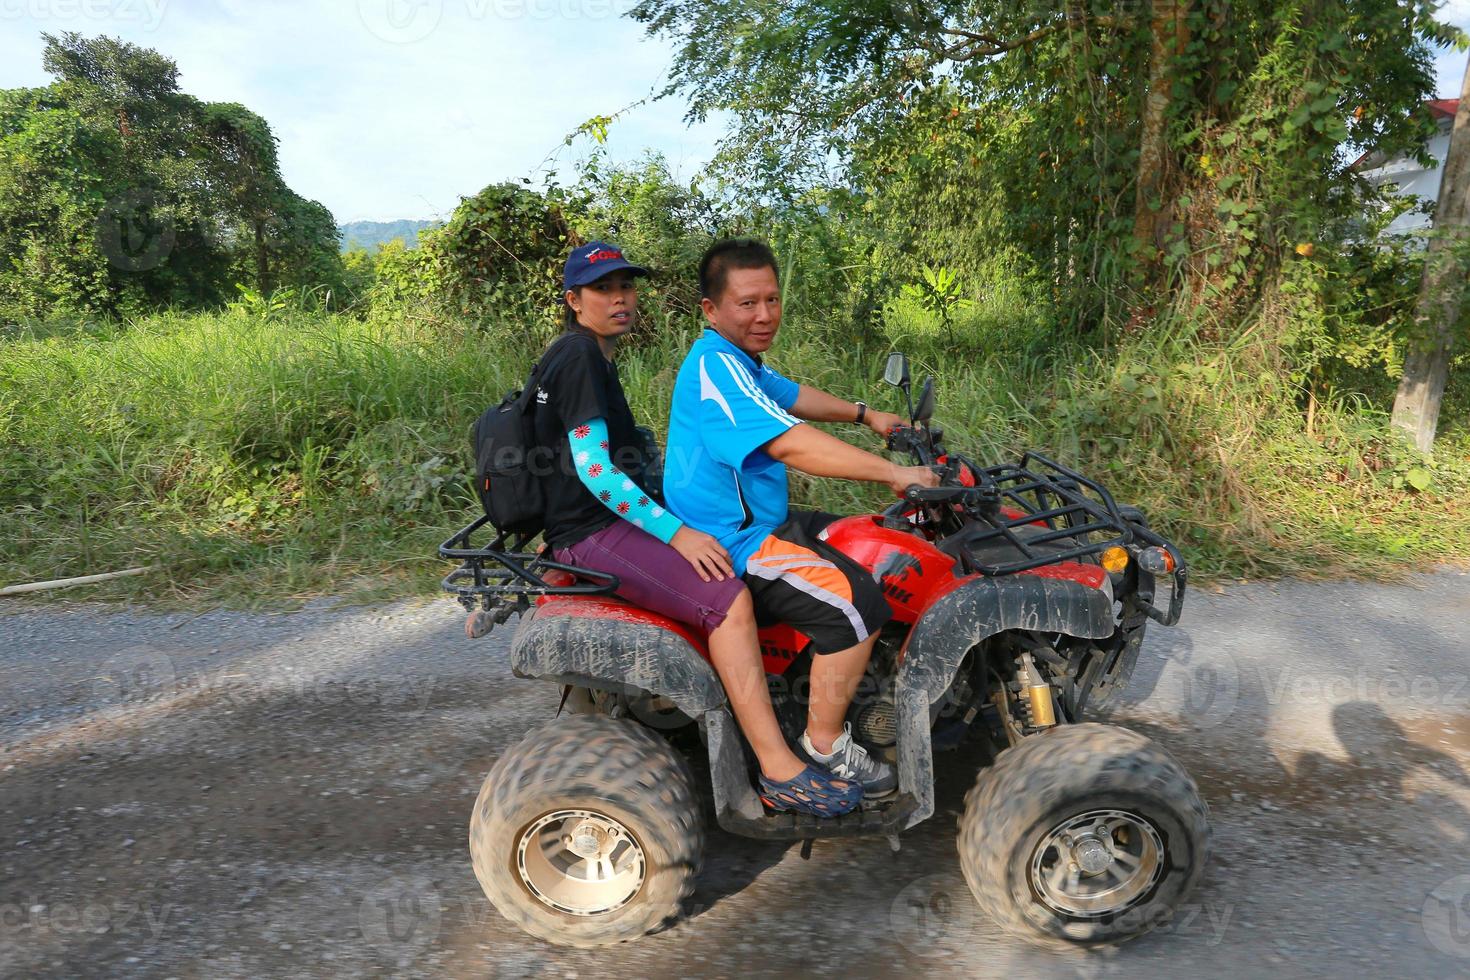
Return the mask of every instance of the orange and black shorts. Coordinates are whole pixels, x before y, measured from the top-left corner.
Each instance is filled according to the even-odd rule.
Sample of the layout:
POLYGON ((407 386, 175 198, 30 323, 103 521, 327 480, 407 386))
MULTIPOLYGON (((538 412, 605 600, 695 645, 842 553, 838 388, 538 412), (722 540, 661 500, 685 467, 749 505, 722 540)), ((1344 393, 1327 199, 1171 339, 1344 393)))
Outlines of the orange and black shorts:
POLYGON ((835 515, 792 510, 787 521, 774 530, 747 561, 745 578, 760 624, 785 623, 811 638, 813 650, 819 654, 839 652, 854 646, 876 633, 892 616, 878 583, 866 569, 819 537, 823 529, 835 519, 835 515))

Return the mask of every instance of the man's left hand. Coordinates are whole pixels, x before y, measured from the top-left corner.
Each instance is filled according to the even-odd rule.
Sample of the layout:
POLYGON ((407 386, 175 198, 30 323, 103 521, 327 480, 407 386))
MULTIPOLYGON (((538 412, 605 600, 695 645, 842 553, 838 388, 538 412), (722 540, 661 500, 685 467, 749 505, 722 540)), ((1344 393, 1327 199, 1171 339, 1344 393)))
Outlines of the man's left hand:
POLYGON ((886 437, 891 430, 904 424, 903 419, 896 414, 877 411, 869 408, 865 415, 864 424, 874 431, 880 437, 886 437))

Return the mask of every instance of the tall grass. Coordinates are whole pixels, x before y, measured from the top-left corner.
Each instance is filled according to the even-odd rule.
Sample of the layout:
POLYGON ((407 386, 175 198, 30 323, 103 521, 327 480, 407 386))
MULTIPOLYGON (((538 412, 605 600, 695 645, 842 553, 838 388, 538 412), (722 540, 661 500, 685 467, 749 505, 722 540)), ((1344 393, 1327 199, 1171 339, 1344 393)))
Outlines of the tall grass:
POLYGON ((510 349, 503 338, 408 323, 365 323, 342 316, 302 316, 265 320, 225 314, 153 318, 110 331, 11 340, 0 364, 0 548, 5 578, 52 577, 136 564, 161 563, 165 572, 137 585, 187 593, 204 587, 253 595, 270 591, 311 592, 360 574, 427 565, 432 536, 469 506, 464 432, 476 413, 519 377, 530 352, 510 349))
MULTIPOLYGON (((159 573, 110 585, 101 594, 247 601, 359 590, 429 590, 444 570, 433 552, 438 541, 473 516, 467 431, 475 415, 522 379, 538 348, 516 324, 476 326, 411 316, 365 322, 341 315, 301 314, 263 318, 238 311, 216 315, 160 315, 123 326, 86 325, 27 332, 0 341, 0 582, 27 581, 157 563, 159 573)), ((1470 526, 1463 509, 1470 483, 1465 430, 1449 418, 1428 490, 1415 492, 1403 476, 1422 462, 1403 456, 1386 437, 1386 420, 1360 405, 1330 401, 1316 410, 1312 434, 1268 352, 1215 349, 1198 342, 1140 343, 1112 352, 1047 348, 992 308, 957 322, 952 333, 911 329, 893 338, 871 329, 853 341, 817 321, 788 323, 770 361, 783 372, 841 395, 896 409, 898 396, 877 379, 891 343, 901 343, 913 359, 915 376, 936 375, 941 420, 954 447, 989 461, 1034 445, 1104 479, 1120 498, 1139 503, 1206 575, 1385 572, 1430 560, 1470 556, 1470 526)), ((670 322, 619 357, 620 374, 638 419, 663 432, 675 371, 697 326, 670 322)), ((841 512, 882 506, 883 489, 793 476, 795 502, 841 512)), ((876 450, 871 434, 847 426, 837 434, 876 450)))

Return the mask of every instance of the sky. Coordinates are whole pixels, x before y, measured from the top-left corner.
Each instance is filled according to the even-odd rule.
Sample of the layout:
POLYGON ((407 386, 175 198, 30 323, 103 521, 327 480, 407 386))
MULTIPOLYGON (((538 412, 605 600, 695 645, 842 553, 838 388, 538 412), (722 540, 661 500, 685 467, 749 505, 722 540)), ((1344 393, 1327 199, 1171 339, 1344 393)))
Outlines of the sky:
MULTIPOLYGON (((278 138, 282 173, 294 191, 325 204, 340 221, 447 217, 462 196, 472 195, 488 184, 535 174, 554 151, 565 181, 588 144, 563 149, 562 139, 590 117, 615 112, 661 89, 673 60, 674 45, 645 37, 642 27, 623 16, 636 0, 39 0, 0 0, 0 88, 43 85, 51 80, 41 67, 42 31, 113 35, 158 50, 177 62, 183 90, 205 101, 238 102, 267 118, 278 138)), ((648 147, 663 153, 677 177, 690 178, 713 154, 723 119, 686 127, 683 102, 676 97, 639 105, 617 121, 609 133, 609 151, 614 160, 634 160, 648 147)), ((1436 59, 1439 98, 1457 97, 1468 55, 1446 50, 1436 59)), ((1470 0, 1449 0, 1440 17, 1470 30, 1470 0)))
MULTIPOLYGON (((460 200, 495 182, 531 175, 560 147, 563 179, 591 144, 562 148, 563 138, 591 116, 613 113, 661 88, 673 59, 674 46, 646 38, 642 26, 623 17, 633 0, 60 0, 0 0, 0 88, 43 85, 51 80, 41 67, 42 31, 112 35, 159 51, 178 63, 181 89, 202 100, 240 103, 266 118, 278 139, 282 174, 294 191, 325 204, 340 221, 447 217, 460 200)), ((715 122, 686 128, 683 101, 672 97, 636 108, 615 123, 608 137, 613 159, 634 160, 647 146, 663 152, 676 176, 691 177, 712 155, 721 129, 715 122)))

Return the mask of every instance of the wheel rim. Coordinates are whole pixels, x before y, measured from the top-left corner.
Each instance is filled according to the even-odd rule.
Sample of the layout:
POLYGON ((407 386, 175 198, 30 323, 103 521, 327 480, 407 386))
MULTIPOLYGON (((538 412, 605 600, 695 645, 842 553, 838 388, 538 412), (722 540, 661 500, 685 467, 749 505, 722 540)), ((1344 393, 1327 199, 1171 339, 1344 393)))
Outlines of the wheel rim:
POLYGON ((612 817, 591 810, 569 809, 547 813, 526 827, 518 842, 516 860, 520 880, 530 893, 545 905, 568 914, 584 916, 605 915, 623 907, 639 893, 645 876, 646 862, 643 847, 627 827, 612 817))
POLYGON ((1152 822, 1134 813, 1120 810, 1095 810, 1066 819, 1046 833, 1033 851, 1030 867, 1030 881, 1033 891, 1053 910, 1076 918, 1094 918, 1119 914, 1148 895, 1163 873, 1164 842, 1152 822))

